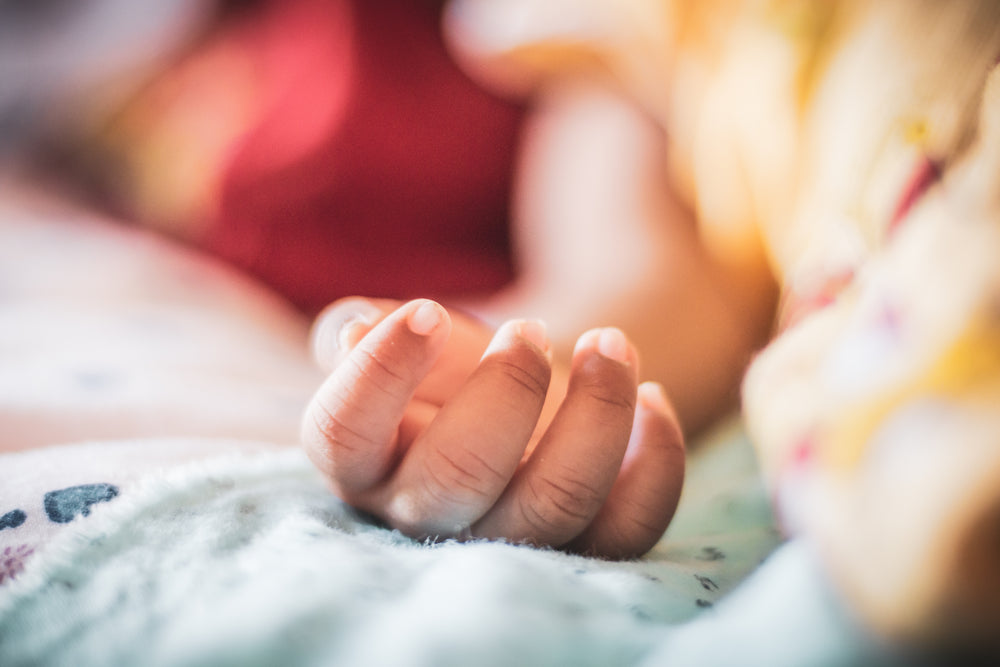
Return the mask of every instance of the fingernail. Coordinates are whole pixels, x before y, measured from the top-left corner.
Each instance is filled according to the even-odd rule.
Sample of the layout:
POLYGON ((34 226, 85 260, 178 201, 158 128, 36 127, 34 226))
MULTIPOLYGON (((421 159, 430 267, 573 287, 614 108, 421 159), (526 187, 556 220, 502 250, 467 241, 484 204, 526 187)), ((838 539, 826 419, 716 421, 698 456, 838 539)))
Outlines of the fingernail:
POLYGON ((510 320, 503 323, 497 330, 484 353, 483 357, 499 351, 509 349, 518 343, 522 344, 526 341, 538 349, 551 361, 552 357, 551 348, 544 323, 538 320, 510 320))
POLYGON ((425 300, 410 313, 407 319, 407 323, 412 332, 418 335, 425 336, 429 335, 444 321, 445 315, 444 308, 435 302, 429 300, 425 300))
POLYGON ((638 390, 639 401, 646 407, 657 412, 668 414, 673 414, 673 410, 664 388, 660 383, 652 381, 647 381, 639 385, 638 390))
POLYGON ((623 363, 628 363, 629 349, 629 345, 627 339, 622 331, 614 327, 608 327, 600 330, 597 343, 597 348, 600 354, 610 359, 623 363))
POLYGON ((323 354, 335 347, 342 350, 350 350, 371 326, 381 318, 381 311, 363 298, 347 298, 328 309, 321 314, 315 325, 313 336, 317 352, 323 354))
POLYGON ((371 326, 371 322, 359 315, 345 321, 341 326, 337 334, 337 342, 338 348, 344 351, 349 351, 354 348, 371 326))
POLYGON ((546 325, 540 320, 526 320, 520 322, 518 326, 518 335, 530 342, 545 354, 545 356, 551 360, 551 345, 548 338, 546 325))
POLYGON ((350 351, 365 334, 371 323, 365 316, 355 313, 348 315, 339 313, 329 315, 318 321, 312 336, 312 343, 314 354, 322 363, 334 363, 335 356, 338 351, 345 352, 350 351))

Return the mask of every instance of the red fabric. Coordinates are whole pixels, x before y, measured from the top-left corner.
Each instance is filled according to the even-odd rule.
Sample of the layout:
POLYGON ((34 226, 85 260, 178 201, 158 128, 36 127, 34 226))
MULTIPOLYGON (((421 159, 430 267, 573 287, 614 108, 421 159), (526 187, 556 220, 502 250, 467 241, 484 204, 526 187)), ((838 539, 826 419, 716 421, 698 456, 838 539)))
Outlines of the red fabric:
POLYGON ((455 67, 444 49, 439 32, 440 3, 409 0, 274 0, 258 8, 255 55, 263 84, 264 109, 260 119, 238 146, 224 175, 215 213, 201 242, 272 285, 305 310, 313 313, 340 295, 356 294, 399 297, 426 296, 441 298, 496 290, 512 277, 506 215, 514 147, 522 111, 479 90, 455 67))

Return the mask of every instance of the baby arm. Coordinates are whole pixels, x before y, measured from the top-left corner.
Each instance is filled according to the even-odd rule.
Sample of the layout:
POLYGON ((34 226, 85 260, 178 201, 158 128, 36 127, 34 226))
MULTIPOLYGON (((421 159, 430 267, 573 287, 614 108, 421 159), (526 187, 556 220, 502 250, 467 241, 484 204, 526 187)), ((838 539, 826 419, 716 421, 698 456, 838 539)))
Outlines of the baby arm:
POLYGON ((316 325, 314 339, 318 359, 333 371, 311 401, 304 420, 302 436, 307 452, 340 497, 408 534, 419 537, 503 538, 611 557, 628 557, 646 552, 658 540, 673 515, 683 481, 684 451, 679 426, 661 388, 653 383, 638 384, 638 359, 634 348, 618 329, 594 329, 580 337, 567 372, 553 371, 546 332, 538 322, 515 320, 503 324, 493 336, 476 323, 450 314, 433 301, 416 300, 397 307, 393 302, 349 299, 329 307, 316 325))
POLYGON ((665 385, 687 434, 695 434, 738 406, 738 385, 748 361, 770 334, 775 287, 763 260, 749 252, 745 258, 721 258, 706 247, 693 214, 672 189, 666 162, 666 137, 635 105, 615 91, 594 83, 580 81, 552 87, 536 102, 520 158, 513 222, 518 277, 508 288, 485 301, 462 305, 487 320, 497 324, 513 316, 543 317, 549 324, 555 358, 568 360, 579 332, 609 321, 624 329, 642 356, 644 379, 654 379, 665 385))

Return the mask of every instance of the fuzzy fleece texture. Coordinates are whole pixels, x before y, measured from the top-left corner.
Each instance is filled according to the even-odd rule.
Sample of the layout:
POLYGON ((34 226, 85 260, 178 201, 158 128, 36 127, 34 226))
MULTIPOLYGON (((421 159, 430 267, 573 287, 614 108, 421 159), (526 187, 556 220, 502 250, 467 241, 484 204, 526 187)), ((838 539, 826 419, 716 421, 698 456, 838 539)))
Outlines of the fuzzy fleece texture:
POLYGON ((664 540, 643 560, 611 562, 495 542, 421 544, 374 524, 331 496, 303 455, 294 450, 215 458, 147 479, 111 502, 97 504, 31 559, 17 579, 0 589, 0 663, 7 665, 235 665, 278 664, 451 665, 564 664, 568 665, 687 664, 848 664, 880 657, 827 590, 809 552, 799 543, 781 547, 737 594, 715 606, 780 545, 748 441, 733 424, 695 452, 680 512, 664 540))

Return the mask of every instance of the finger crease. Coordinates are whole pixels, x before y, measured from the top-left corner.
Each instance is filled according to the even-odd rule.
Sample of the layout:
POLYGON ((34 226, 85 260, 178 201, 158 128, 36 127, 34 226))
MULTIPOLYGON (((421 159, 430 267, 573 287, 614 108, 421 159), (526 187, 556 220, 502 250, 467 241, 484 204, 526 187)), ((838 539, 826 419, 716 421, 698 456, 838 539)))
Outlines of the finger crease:
POLYGON ((466 454, 474 459, 487 471, 495 478, 501 481, 506 481, 507 477, 494 467, 483 457, 471 450, 467 450, 466 454))
POLYGON ((366 351, 362 350, 361 352, 370 363, 365 363, 352 359, 352 362, 355 366, 360 374, 367 378, 372 385, 379 390, 391 396, 395 396, 399 392, 394 391, 387 386, 386 377, 404 387, 408 385, 408 381, 406 377, 392 370, 389 366, 374 355, 366 351), (373 370, 372 365, 378 370, 373 370))
POLYGON ((599 393, 591 393, 590 396, 595 400, 604 404, 629 412, 635 411, 635 401, 626 399, 616 398, 612 398, 599 393))
POLYGON ((664 531, 666 527, 658 527, 643 520, 630 515, 627 518, 632 524, 652 534, 657 534, 664 531))
MULTIPOLYGON (((531 502, 527 502, 522 497, 518 501, 518 508, 520 513, 528 524, 535 530, 539 532, 553 532, 559 529, 558 523, 554 520, 546 516, 531 502)), ((532 489, 532 484, 528 483, 529 489, 532 489)), ((532 493, 532 495, 537 497, 537 494, 532 493)))
MULTIPOLYGON (((590 518, 589 512, 571 505, 578 504, 582 507, 592 504, 590 499, 581 499, 568 489, 548 479, 541 479, 547 486, 556 491, 556 493, 541 493, 533 483, 529 483, 529 489, 540 505, 550 504, 564 515, 580 520, 586 520, 590 518)), ((546 522, 554 527, 558 527, 558 520, 551 519, 546 522)), ((541 511, 536 509, 537 513, 541 514, 541 511)))
POLYGON ((427 484, 425 479, 425 488, 434 501, 443 509, 451 505, 467 505, 468 503, 460 497, 449 491, 456 485, 470 490, 479 494, 479 491, 473 486, 458 480, 449 480, 445 479, 431 466, 425 466, 427 476, 432 484, 427 484))
POLYGON ((509 361, 503 360, 497 360, 497 363, 501 365, 505 370, 508 377, 534 395, 544 397, 547 392, 547 384, 535 376, 518 365, 509 361))
POLYGON ((312 412, 312 419, 319 433, 327 439, 331 445, 345 449, 351 452, 355 452, 379 445, 376 440, 348 426, 346 422, 336 416, 323 406, 317 403, 312 412), (349 439, 356 441, 352 444, 347 441, 349 439), (346 440, 344 435, 349 436, 346 440))
POLYGON ((438 455, 447 462, 452 469, 461 474, 453 478, 453 483, 471 491, 477 495, 482 496, 488 495, 476 482, 481 482, 480 478, 461 465, 442 451, 437 451, 438 455), (473 480, 471 483, 467 480, 473 480))

